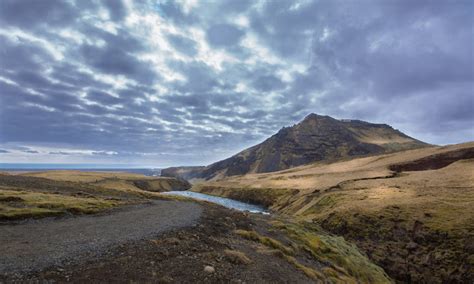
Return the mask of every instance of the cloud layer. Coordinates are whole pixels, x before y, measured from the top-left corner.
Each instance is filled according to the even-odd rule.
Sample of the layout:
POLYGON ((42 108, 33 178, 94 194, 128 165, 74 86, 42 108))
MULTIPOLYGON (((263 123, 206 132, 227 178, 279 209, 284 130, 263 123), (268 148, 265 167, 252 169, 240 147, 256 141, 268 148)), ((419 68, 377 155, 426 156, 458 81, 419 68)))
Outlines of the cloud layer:
POLYGON ((208 1, 110 1, 2 0, 0 13, 0 162, 85 162, 126 163, 161 166, 185 164, 207 164, 261 141, 283 126, 291 125, 311 112, 342 118, 354 118, 387 123, 419 139, 438 144, 453 143, 474 140, 474 16, 473 1, 424 1, 218 1, 211 5, 208 1))

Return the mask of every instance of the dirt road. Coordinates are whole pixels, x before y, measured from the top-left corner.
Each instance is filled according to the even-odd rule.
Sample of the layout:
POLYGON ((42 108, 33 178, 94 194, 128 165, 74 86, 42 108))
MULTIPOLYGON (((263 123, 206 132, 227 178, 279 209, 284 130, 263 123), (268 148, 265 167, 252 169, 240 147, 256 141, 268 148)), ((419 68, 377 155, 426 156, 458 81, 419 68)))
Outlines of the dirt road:
POLYGON ((135 206, 120 210, 111 214, 91 216, 85 216, 55 220, 38 220, 16 225, 0 225, 0 274, 10 274, 43 269, 53 265, 58 266, 73 259, 75 261, 83 256, 98 255, 115 246, 131 241, 143 239, 167 231, 196 224, 202 213, 202 208, 198 203, 171 201, 154 201, 150 204, 135 206))

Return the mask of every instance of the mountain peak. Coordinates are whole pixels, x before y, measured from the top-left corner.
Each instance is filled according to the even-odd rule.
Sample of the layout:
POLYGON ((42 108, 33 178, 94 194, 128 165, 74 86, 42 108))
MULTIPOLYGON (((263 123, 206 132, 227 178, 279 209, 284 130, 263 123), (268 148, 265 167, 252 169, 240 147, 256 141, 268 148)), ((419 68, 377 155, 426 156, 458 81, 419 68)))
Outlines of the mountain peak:
POLYGON ((375 124, 358 120, 339 120, 328 116, 311 113, 300 122, 290 127, 285 127, 263 142, 247 149, 229 158, 191 172, 196 177, 206 179, 216 179, 227 176, 278 171, 301 165, 319 161, 374 154, 379 154, 422 147, 427 145, 400 132, 384 124, 375 124))
POLYGON ((319 115, 315 113, 311 113, 307 115, 301 122, 305 122, 306 121, 322 119, 327 118, 331 118, 330 116, 324 115, 319 115))

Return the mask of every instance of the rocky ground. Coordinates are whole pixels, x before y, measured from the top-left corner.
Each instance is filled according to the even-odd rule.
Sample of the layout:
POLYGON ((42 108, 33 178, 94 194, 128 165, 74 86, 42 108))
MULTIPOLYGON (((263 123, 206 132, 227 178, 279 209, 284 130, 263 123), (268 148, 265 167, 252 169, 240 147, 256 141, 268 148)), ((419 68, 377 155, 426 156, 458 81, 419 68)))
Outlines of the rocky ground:
POLYGON ((198 202, 176 197, 168 197, 137 187, 130 183, 138 179, 127 177, 120 178, 72 172, 68 181, 66 172, 38 176, 0 175, 0 246, 0 282, 26 282, 37 281, 66 282, 157 282, 194 283, 198 282, 227 283, 297 283, 320 282, 343 283, 389 283, 390 279, 381 268, 370 261, 358 248, 341 238, 330 234, 313 224, 294 220, 288 216, 246 214, 205 202, 198 202))
POLYGON ((52 265, 60 265, 65 262, 72 261, 77 261, 85 255, 92 253, 100 254, 115 245, 151 237, 159 233, 182 227, 195 225, 199 219, 203 208, 196 203, 173 201, 155 201, 146 204, 130 206, 104 214, 65 218, 48 218, 40 220, 29 220, 20 224, 2 225, 0 232, 0 250, 2 254, 0 261, 0 273, 8 275, 11 271, 15 274, 21 274, 33 270, 39 270, 52 265))
MULTIPOLYGON (((106 282, 209 283, 306 283, 319 282, 356 283, 360 281, 367 283, 390 283, 389 279, 381 268, 374 265, 353 246, 341 239, 311 234, 304 229, 276 217, 243 213, 207 203, 181 202, 187 204, 190 218, 188 226, 179 228, 184 222, 172 218, 178 208, 165 208, 160 212, 148 212, 152 216, 163 219, 156 224, 150 223, 150 228, 130 209, 107 212, 103 216, 71 217, 57 220, 35 221, 34 224, 48 223, 54 224, 78 219, 97 220, 104 218, 122 219, 121 224, 129 223, 131 228, 121 229, 114 228, 116 224, 82 224, 74 229, 76 233, 57 231, 57 236, 41 242, 42 234, 38 234, 40 242, 33 244, 36 234, 32 231, 25 231, 26 236, 16 237, 30 239, 30 244, 24 244, 20 241, 2 240, 2 252, 7 248, 0 273, 0 283, 21 282, 83 282, 102 283, 106 282), (22 257, 30 257, 35 254, 37 258, 27 271, 22 269, 22 257), (83 239, 74 243, 79 252, 62 247, 60 242, 69 243, 71 238, 83 239), (50 251, 44 251, 45 246, 63 253, 69 253, 69 257, 57 258, 51 261, 56 255, 50 251), (86 234, 89 229, 95 237, 98 231, 104 231, 99 239, 89 239, 86 234), (108 240, 108 246, 94 247, 96 240, 101 241, 108 240), (159 222, 164 222, 169 225, 161 226, 159 222), (128 212, 129 216, 119 215, 128 212), (131 234, 135 237, 127 238, 131 234)), ((6 230, 23 230, 24 224, 3 226, 6 230)), ((154 207, 136 209, 141 213, 154 207)))
MULTIPOLYGON (((198 225, 154 235, 143 239, 124 242, 99 254, 92 250, 87 257, 52 265, 45 269, 28 273, 4 273, 0 275, 0 282, 48 280, 54 282, 72 281, 77 282, 128 282, 195 283, 211 282, 228 283, 305 283, 313 281, 283 258, 277 257, 270 250, 266 251, 262 245, 262 252, 257 252, 254 242, 239 237, 233 232, 237 229, 250 229, 257 225, 245 214, 209 205, 205 209, 198 225)), ((84 248, 89 245, 85 241, 84 248)))

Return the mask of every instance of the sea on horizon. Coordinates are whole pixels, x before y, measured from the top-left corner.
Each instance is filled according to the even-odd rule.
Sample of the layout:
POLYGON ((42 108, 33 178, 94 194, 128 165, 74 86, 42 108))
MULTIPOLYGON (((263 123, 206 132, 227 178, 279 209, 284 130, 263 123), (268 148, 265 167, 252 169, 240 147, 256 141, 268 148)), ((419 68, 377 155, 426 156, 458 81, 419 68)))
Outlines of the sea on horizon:
POLYGON ((24 172, 33 171, 65 170, 95 171, 99 171, 124 172, 142 174, 148 176, 158 176, 162 173, 160 168, 119 165, 90 164, 66 164, 44 163, 0 163, 0 171, 26 171, 24 172))

